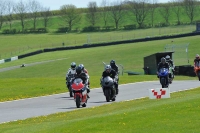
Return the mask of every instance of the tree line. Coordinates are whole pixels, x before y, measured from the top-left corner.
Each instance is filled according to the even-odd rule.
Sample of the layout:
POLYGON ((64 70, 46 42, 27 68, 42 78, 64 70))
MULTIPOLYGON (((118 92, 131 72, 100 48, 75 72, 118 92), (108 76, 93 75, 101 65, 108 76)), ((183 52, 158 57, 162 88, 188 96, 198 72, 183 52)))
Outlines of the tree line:
MULTIPOLYGON (((26 23, 27 20, 31 20, 32 26, 31 30, 44 30, 48 27, 49 21, 52 16, 59 16, 64 22, 66 28, 67 26, 67 31, 71 31, 76 24, 80 23, 83 19, 86 19, 86 21, 90 26, 82 28, 87 31, 94 30, 95 26, 101 19, 105 28, 109 28, 108 24, 108 20, 111 19, 113 23, 115 29, 119 29, 119 25, 124 22, 123 21, 127 12, 135 19, 138 26, 138 28, 145 28, 145 23, 144 23, 148 16, 150 16, 149 26, 152 27, 157 26, 154 24, 155 16, 155 10, 157 10, 165 21, 166 22, 159 26, 170 25, 169 19, 172 13, 176 14, 177 25, 181 25, 181 20, 180 16, 184 14, 188 17, 191 23, 193 23, 195 18, 200 14, 200 6, 199 8, 200 2, 197 0, 171 0, 166 3, 159 3, 158 0, 128 0, 122 1, 108 2, 108 0, 102 0, 101 4, 98 6, 96 2, 89 2, 87 8, 81 9, 78 8, 74 5, 68 4, 61 6, 59 10, 53 11, 50 10, 50 7, 46 7, 42 5, 39 1, 35 0, 30 0, 27 2, 21 0, 17 4, 11 0, 0 0, 0 31, 4 23, 9 24, 10 31, 13 27, 12 25, 14 21, 20 21, 21 29, 22 33, 25 29, 26 23), (44 28, 37 29, 37 23, 39 19, 42 20, 44 28), (85 18, 83 18, 83 13, 86 13, 85 18)), ((131 29, 136 28, 137 25, 131 24, 124 28, 131 29)))

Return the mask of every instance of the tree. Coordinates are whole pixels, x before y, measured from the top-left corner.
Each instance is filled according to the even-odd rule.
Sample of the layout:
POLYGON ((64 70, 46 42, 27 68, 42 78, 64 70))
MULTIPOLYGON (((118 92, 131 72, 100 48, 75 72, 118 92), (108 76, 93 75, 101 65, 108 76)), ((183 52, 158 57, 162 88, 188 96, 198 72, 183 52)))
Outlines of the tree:
POLYGON ((164 4, 161 6, 160 5, 159 11, 161 15, 165 20, 166 25, 169 25, 169 18, 171 14, 170 13, 171 8, 170 7, 170 3, 166 4, 168 3, 164 4))
POLYGON ((102 0, 101 9, 100 7, 101 15, 102 19, 103 18, 105 28, 107 25, 107 23, 109 15, 109 8, 107 0, 102 0))
POLYGON ((6 3, 6 19, 9 23, 10 29, 12 28, 12 22, 14 18, 13 19, 14 8, 15 4, 10 0, 7 0, 6 3))
POLYGON ((49 20, 50 20, 50 16, 53 14, 50 12, 50 8, 46 7, 44 8, 42 8, 41 15, 43 17, 44 23, 43 23, 45 28, 47 28, 49 20))
POLYGON ((21 22, 22 31, 24 32, 25 26, 25 20, 27 17, 27 10, 28 12, 27 8, 28 10, 27 6, 28 7, 26 3, 21 0, 21 1, 18 2, 15 7, 14 10, 17 16, 17 17, 21 22))
POLYGON ((65 5, 61 6, 60 11, 61 11, 61 15, 64 20, 67 24, 69 29, 67 30, 71 31, 73 26, 79 22, 80 22, 81 18, 80 14, 79 14, 77 9, 75 5, 69 4, 70 5, 65 5))
POLYGON ((89 2, 88 7, 88 11, 87 15, 86 15, 89 22, 92 26, 95 26, 96 22, 98 21, 99 17, 97 13, 98 11, 98 7, 96 3, 97 2, 89 2))
POLYGON ((122 21, 125 14, 122 2, 117 2, 119 1, 111 3, 110 10, 111 14, 111 18, 114 20, 116 29, 120 28, 119 27, 119 25, 122 21))
POLYGON ((6 2, 2 0, 0 2, 0 29, 1 29, 3 24, 5 21, 4 15, 5 15, 6 6, 6 2))
POLYGON ((138 23, 140 29, 141 27, 142 29, 144 22, 144 21, 149 11, 148 2, 148 0, 133 0, 130 4, 130 6, 134 15, 135 15, 137 23, 138 23))
POLYGON ((30 0, 28 6, 29 4, 30 17, 33 21, 33 25, 34 31, 36 29, 37 21, 37 19, 40 15, 40 13, 42 9, 41 5, 38 1, 34 0, 30 0))
POLYGON ((190 21, 190 23, 192 23, 195 15, 196 9, 196 5, 197 1, 195 0, 184 0, 183 5, 184 3, 184 8, 187 16, 189 17, 190 21))
POLYGON ((180 25, 180 19, 182 4, 183 0, 173 0, 171 1, 172 3, 172 7, 173 5, 172 10, 176 15, 177 19, 177 25, 180 25))
POLYGON ((151 21, 151 25, 153 28, 154 24, 154 19, 155 9, 158 7, 157 0, 152 0, 152 3, 149 4, 149 10, 151 21))

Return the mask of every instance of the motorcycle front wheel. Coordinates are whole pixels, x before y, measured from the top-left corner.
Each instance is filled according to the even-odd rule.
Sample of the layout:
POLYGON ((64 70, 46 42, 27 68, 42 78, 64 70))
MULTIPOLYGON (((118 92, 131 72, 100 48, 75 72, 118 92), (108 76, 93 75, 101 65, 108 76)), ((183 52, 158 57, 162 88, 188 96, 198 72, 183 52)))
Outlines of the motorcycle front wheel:
POLYGON ((77 108, 80 108, 80 96, 78 94, 76 97, 76 104, 77 108))
POLYGON ((105 92, 106 101, 109 102, 110 100, 111 94, 111 90, 110 89, 106 89, 105 92))
POLYGON ((160 81, 163 89, 164 87, 165 89, 165 81, 166 83, 165 78, 161 78, 160 81))

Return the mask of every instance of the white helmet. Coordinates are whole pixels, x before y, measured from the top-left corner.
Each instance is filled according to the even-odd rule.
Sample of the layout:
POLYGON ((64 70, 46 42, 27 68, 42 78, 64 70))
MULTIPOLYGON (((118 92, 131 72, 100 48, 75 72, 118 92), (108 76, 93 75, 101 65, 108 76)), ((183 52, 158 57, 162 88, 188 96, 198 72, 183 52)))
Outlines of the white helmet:
POLYGON ((165 60, 169 60, 170 58, 170 56, 168 54, 165 58, 167 59, 165 60))
POLYGON ((105 67, 105 71, 108 72, 112 71, 111 70, 111 66, 110 65, 106 65, 105 67))

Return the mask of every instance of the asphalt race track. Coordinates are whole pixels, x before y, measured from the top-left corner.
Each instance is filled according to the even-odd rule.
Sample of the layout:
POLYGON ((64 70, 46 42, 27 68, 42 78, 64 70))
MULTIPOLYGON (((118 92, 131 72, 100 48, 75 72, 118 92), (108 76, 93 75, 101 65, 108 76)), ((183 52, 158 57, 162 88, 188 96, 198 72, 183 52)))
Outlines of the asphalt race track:
MULTIPOLYGON (((18 120, 45 115, 51 114, 53 113, 71 111, 77 109, 75 103, 73 99, 69 97, 69 93, 61 93, 63 94, 59 94, 48 96, 40 97, 25 99, 15 101, 1 102, 0 103, 0 123, 1 123, 18 120)), ((126 100, 137 99, 143 97, 148 97, 149 93, 148 90, 151 89, 160 88, 161 86, 159 82, 157 81, 151 81, 149 82, 143 82, 128 84, 120 85, 119 88, 119 95, 117 95, 115 103, 116 102, 118 102, 126 100)), ((90 97, 91 97, 88 101, 87 107, 86 108, 95 106, 99 106, 103 104, 108 104, 113 102, 106 102, 105 96, 103 95, 101 87, 96 89, 92 89, 90 93, 90 97)), ((185 90, 195 88, 200 86, 200 82, 197 80, 189 80, 191 81, 185 80, 187 81, 174 81, 169 87, 171 91, 171 93, 177 91, 185 90)))

